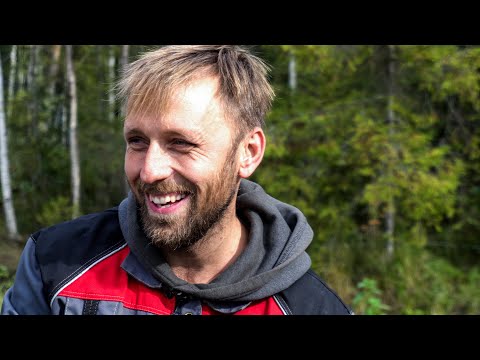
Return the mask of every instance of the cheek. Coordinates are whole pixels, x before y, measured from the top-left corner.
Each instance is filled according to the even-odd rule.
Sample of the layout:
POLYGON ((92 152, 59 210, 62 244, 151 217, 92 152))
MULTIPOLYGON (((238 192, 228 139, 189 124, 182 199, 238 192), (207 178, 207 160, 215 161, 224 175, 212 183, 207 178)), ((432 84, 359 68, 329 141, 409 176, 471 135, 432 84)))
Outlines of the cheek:
POLYGON ((142 165, 142 160, 137 155, 137 157, 132 154, 129 154, 128 151, 125 155, 124 165, 124 169, 127 179, 131 182, 137 178, 139 177, 142 165))
POLYGON ((188 162, 188 164, 183 164, 181 174, 187 178, 191 181, 197 183, 201 186, 202 183, 209 183, 221 174, 224 170, 224 162, 218 159, 209 158, 208 161, 204 161, 188 162))

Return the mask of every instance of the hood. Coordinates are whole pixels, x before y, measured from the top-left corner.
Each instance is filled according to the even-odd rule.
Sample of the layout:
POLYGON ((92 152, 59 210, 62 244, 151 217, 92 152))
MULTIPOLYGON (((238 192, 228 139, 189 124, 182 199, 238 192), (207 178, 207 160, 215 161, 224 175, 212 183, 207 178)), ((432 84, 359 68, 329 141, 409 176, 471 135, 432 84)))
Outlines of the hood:
POLYGON ((248 180, 242 179, 240 185, 236 203, 237 213, 242 222, 249 230, 248 244, 242 254, 227 268, 211 282, 207 284, 192 284, 176 277, 158 249, 150 243, 138 225, 135 199, 132 193, 119 205, 119 215, 122 232, 132 252, 139 262, 151 272, 153 276, 172 290, 210 301, 254 301, 271 296, 287 288, 302 276, 312 265, 306 249, 313 239, 313 232, 305 217, 299 209, 275 199, 267 194, 260 185, 248 180))

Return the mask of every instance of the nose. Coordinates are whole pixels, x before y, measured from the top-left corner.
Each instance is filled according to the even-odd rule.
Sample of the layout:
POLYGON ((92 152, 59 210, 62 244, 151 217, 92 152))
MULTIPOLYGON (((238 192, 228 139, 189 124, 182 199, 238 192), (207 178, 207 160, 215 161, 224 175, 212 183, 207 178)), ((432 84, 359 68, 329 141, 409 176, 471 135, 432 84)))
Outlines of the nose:
POLYGON ((163 180, 169 177, 173 172, 171 165, 171 161, 170 157, 167 152, 162 150, 159 144, 155 143, 150 143, 148 151, 147 151, 142 169, 140 173, 141 180, 146 183, 152 183, 163 180))

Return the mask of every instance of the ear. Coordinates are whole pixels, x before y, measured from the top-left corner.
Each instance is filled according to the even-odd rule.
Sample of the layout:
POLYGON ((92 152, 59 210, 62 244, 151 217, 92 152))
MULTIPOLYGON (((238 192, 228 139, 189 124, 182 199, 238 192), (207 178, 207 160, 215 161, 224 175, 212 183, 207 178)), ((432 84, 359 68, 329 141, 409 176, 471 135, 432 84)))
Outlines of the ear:
POLYGON ((265 135, 262 129, 256 126, 249 134, 240 144, 240 157, 239 176, 243 178, 247 178, 252 175, 255 170, 259 165, 263 158, 266 144, 266 140, 265 135))

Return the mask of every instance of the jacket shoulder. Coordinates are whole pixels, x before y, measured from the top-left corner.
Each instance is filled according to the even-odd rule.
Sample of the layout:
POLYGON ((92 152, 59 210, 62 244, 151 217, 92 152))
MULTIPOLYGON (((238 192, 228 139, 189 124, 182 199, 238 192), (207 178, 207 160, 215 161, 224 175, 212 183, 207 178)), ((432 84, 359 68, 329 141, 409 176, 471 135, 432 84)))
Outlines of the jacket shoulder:
POLYGON ((124 246, 125 242, 118 219, 118 206, 101 212, 85 215, 78 218, 42 229, 30 236, 35 243, 35 253, 47 292, 47 297, 51 298, 60 286, 65 282, 81 273, 82 271, 117 249, 124 246))
POLYGON ((310 269, 298 280, 288 288, 280 293, 281 298, 279 302, 285 302, 282 304, 289 311, 291 315, 352 315, 353 312, 343 301, 314 271, 310 269))
POLYGON ((114 207, 101 212, 84 215, 72 220, 67 221, 44 228, 31 235, 31 237, 35 243, 37 248, 37 254, 44 253, 40 250, 53 250, 54 254, 65 254, 69 252, 76 253, 79 249, 89 248, 90 242, 95 242, 96 246, 101 245, 107 246, 117 241, 119 237, 123 238, 120 227, 118 217, 118 207, 114 207))

